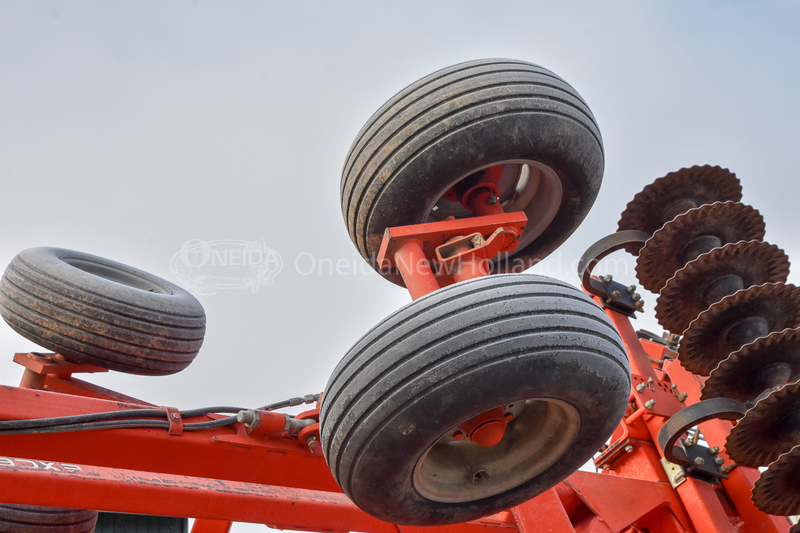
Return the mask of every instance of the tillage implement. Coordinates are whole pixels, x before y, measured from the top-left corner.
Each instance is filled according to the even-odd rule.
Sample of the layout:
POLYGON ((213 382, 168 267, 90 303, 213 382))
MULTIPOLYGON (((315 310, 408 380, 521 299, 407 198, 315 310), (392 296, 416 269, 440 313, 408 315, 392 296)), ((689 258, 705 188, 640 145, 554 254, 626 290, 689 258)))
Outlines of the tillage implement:
POLYGON ((787 533, 800 509, 800 289, 787 283, 789 259, 780 248, 764 241, 765 224, 759 211, 742 203, 742 187, 734 174, 717 166, 695 166, 668 173, 637 193, 619 218, 618 231, 592 244, 577 265, 581 288, 559 279, 525 273, 561 245, 586 217, 600 189, 604 166, 603 143, 594 116, 576 90, 548 69, 520 61, 492 59, 462 63, 428 75, 397 93, 365 123, 345 159, 340 188, 344 223, 357 250, 379 275, 408 291, 413 301, 376 324, 341 359, 321 392, 253 408, 226 405, 188 410, 156 405, 77 379, 78 374, 110 371, 168 376, 186 368, 200 351, 206 328, 205 312, 196 298, 172 282, 102 257, 60 248, 30 248, 13 258, 0 282, 0 314, 13 330, 45 349, 13 356, 25 370, 19 387, 0 386, 0 503, 0 532, 145 531, 186 531, 191 516, 195 533, 227 532, 236 521, 304 531, 520 533, 787 533), (635 332, 630 319, 648 309, 635 284, 602 271, 605 257, 615 251, 635 255, 638 284, 657 295, 654 312, 665 333, 635 332), (282 410, 306 404, 311 408, 291 416, 282 410), (592 460, 596 472, 578 470, 592 460))

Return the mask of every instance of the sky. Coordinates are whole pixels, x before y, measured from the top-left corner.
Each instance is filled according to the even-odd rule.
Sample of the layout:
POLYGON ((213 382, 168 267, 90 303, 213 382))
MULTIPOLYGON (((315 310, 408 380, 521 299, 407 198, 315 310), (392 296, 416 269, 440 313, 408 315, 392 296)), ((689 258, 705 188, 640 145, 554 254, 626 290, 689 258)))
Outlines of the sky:
MULTIPOLYGON (((173 1, 81 2, 0 0, 0 180, 5 208, 0 265, 7 265, 20 250, 36 246, 54 246, 82 251, 124 262, 188 287, 173 259, 202 241, 227 250, 250 246, 269 254, 273 276, 254 289, 243 285, 241 270, 215 270, 239 285, 198 296, 207 313, 206 341, 196 360, 184 372, 162 378, 109 373, 85 379, 155 404, 189 408, 223 404, 254 406, 321 391, 337 362, 368 328, 410 301, 408 293, 364 268, 342 222, 339 194, 341 170, 351 142, 370 115, 403 87, 434 71, 467 60, 491 57, 520 59, 548 67, 574 86, 592 109, 604 138, 605 178, 594 207, 578 231, 534 271, 578 284, 573 264, 592 243, 612 232, 626 203, 650 181, 682 167, 709 164, 731 169, 742 180, 744 202, 760 210, 766 222, 768 241, 784 249, 791 259, 800 257, 797 155, 800 149, 800 5, 795 2, 474 1, 340 2, 173 1)), ((38 349, 4 325, 0 325, 0 384, 17 384, 23 370, 11 361, 13 353, 38 349)), ((636 283, 632 259, 606 266, 623 283, 636 283)), ((646 311, 634 326, 661 332, 651 310, 656 296, 645 293, 646 311)), ((235 524, 233 532, 263 531, 263 526, 235 524)), ((788 281, 800 283, 794 270, 788 281)))

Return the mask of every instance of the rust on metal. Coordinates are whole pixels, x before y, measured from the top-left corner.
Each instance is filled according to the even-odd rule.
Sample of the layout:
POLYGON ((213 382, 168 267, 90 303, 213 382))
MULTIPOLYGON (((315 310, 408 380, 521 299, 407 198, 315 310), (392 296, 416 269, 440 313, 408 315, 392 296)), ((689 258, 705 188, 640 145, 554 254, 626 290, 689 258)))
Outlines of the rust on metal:
POLYGON ((779 247, 760 241, 743 241, 736 243, 730 243, 699 256, 677 271, 666 284, 656 302, 655 315, 660 324, 666 329, 674 333, 681 334, 700 313, 723 298, 750 286, 768 283, 785 282, 789 273, 789 258, 779 247))
POLYGON ((686 369, 697 374, 708 375, 718 364, 743 346, 776 331, 800 326, 800 289, 791 284, 773 283, 747 288, 723 299, 699 315, 686 330, 678 350, 678 357, 686 369))
POLYGON ((672 220, 656 231, 641 250, 637 260, 636 273, 641 284, 652 292, 658 293, 671 277, 687 263, 700 255, 720 246, 741 241, 763 240, 765 233, 765 224, 759 212, 750 206, 734 202, 721 202, 692 209, 672 220))
POLYGON ((740 202, 742 195, 742 189, 739 181, 733 173, 718 166, 705 165, 679 169, 655 180, 636 195, 623 212, 618 223, 618 231, 627 230, 635 230, 642 231, 651 235, 676 216, 702 205, 727 201, 740 202))
POLYGON ((800 443, 800 382, 782 387, 755 404, 730 432, 726 444, 727 454, 738 464, 755 467, 766 466, 778 459, 781 454, 787 452, 800 443))

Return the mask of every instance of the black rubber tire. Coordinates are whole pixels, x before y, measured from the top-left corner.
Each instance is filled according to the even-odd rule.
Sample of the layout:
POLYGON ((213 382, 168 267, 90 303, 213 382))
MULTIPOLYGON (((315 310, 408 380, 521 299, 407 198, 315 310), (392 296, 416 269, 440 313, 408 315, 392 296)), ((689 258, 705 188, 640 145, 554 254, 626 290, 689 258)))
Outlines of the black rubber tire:
POLYGON ((0 315, 16 331, 26 338, 75 362, 94 365, 123 372, 147 375, 164 375, 176 373, 189 365, 202 345, 205 329, 205 314, 202 306, 191 294, 174 284, 138 269, 92 255, 64 249, 43 247, 24 250, 12 260, 0 281, 0 315))
POLYGON ((397 273, 380 269, 376 259, 385 228, 426 222, 434 203, 457 182, 479 170, 502 162, 530 161, 545 165, 554 172, 551 178, 561 185, 561 197, 553 219, 543 220, 544 184, 526 209, 529 220, 518 251, 493 263, 493 272, 521 272, 552 252, 574 232, 593 205, 601 184, 604 166, 604 155, 601 135, 591 111, 576 91, 562 79, 547 69, 520 60, 488 59, 462 63, 436 72, 412 84, 393 97, 370 118, 353 142, 343 169, 341 184, 341 205, 349 234, 362 256, 380 273, 397 284, 404 285, 397 273))
MULTIPOLYGON (((378 324, 349 351, 333 372, 323 395, 320 417, 323 452, 335 479, 354 503, 373 516, 392 523, 431 526, 469 521, 517 505, 552 487, 584 464, 606 441, 625 412, 630 389, 630 370, 621 338, 604 312, 579 290, 563 282, 542 276, 510 274, 486 277, 452 285, 414 301, 378 324), (425 455, 453 427, 498 405, 530 398, 554 399, 573 407, 580 421, 575 438, 542 471, 503 492, 474 500, 448 503, 422 496, 414 480, 415 468, 425 455)), ((510 421, 504 440, 525 429, 510 421)), ((531 454, 537 457, 542 448, 529 448, 531 454)))
POLYGON ((90 533, 94 531, 98 515, 97 511, 20 505, 0 504, 0 533, 90 533))
POLYGON ((122 513, 100 512, 98 518, 95 533, 188 533, 188 518, 143 515, 122 513))

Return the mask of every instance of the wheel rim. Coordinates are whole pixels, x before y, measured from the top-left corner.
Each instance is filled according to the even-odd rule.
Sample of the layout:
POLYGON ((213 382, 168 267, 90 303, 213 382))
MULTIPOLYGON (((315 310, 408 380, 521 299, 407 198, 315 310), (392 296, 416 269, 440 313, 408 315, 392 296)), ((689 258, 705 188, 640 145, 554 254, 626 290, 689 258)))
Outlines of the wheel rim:
POLYGON ((416 489, 423 497, 433 501, 445 503, 459 503, 479 500, 505 492, 530 480, 556 462, 570 447, 577 435, 580 427, 580 417, 576 409, 563 401, 546 398, 525 400, 508 404, 506 409, 514 415, 508 423, 504 437, 498 444, 490 447, 483 447, 464 438, 456 439, 459 430, 456 426, 435 442, 416 464, 413 475, 413 482, 416 489))
POLYGON ((523 211, 529 219, 517 249, 521 249, 529 244, 545 230, 553 220, 558 212, 562 198, 561 181, 555 171, 548 166, 531 160, 511 160, 488 165, 475 170, 451 182, 425 210, 419 222, 437 222, 451 216, 460 219, 474 216, 470 210, 461 205, 457 198, 447 195, 453 186, 471 175, 491 167, 501 165, 502 169, 499 185, 500 191, 499 200, 506 213, 523 211))
POLYGON ((116 283, 140 290, 160 294, 173 294, 168 288, 156 283, 149 279, 133 272, 122 270, 113 266, 84 258, 70 257, 61 257, 60 259, 65 263, 84 272, 116 283))

